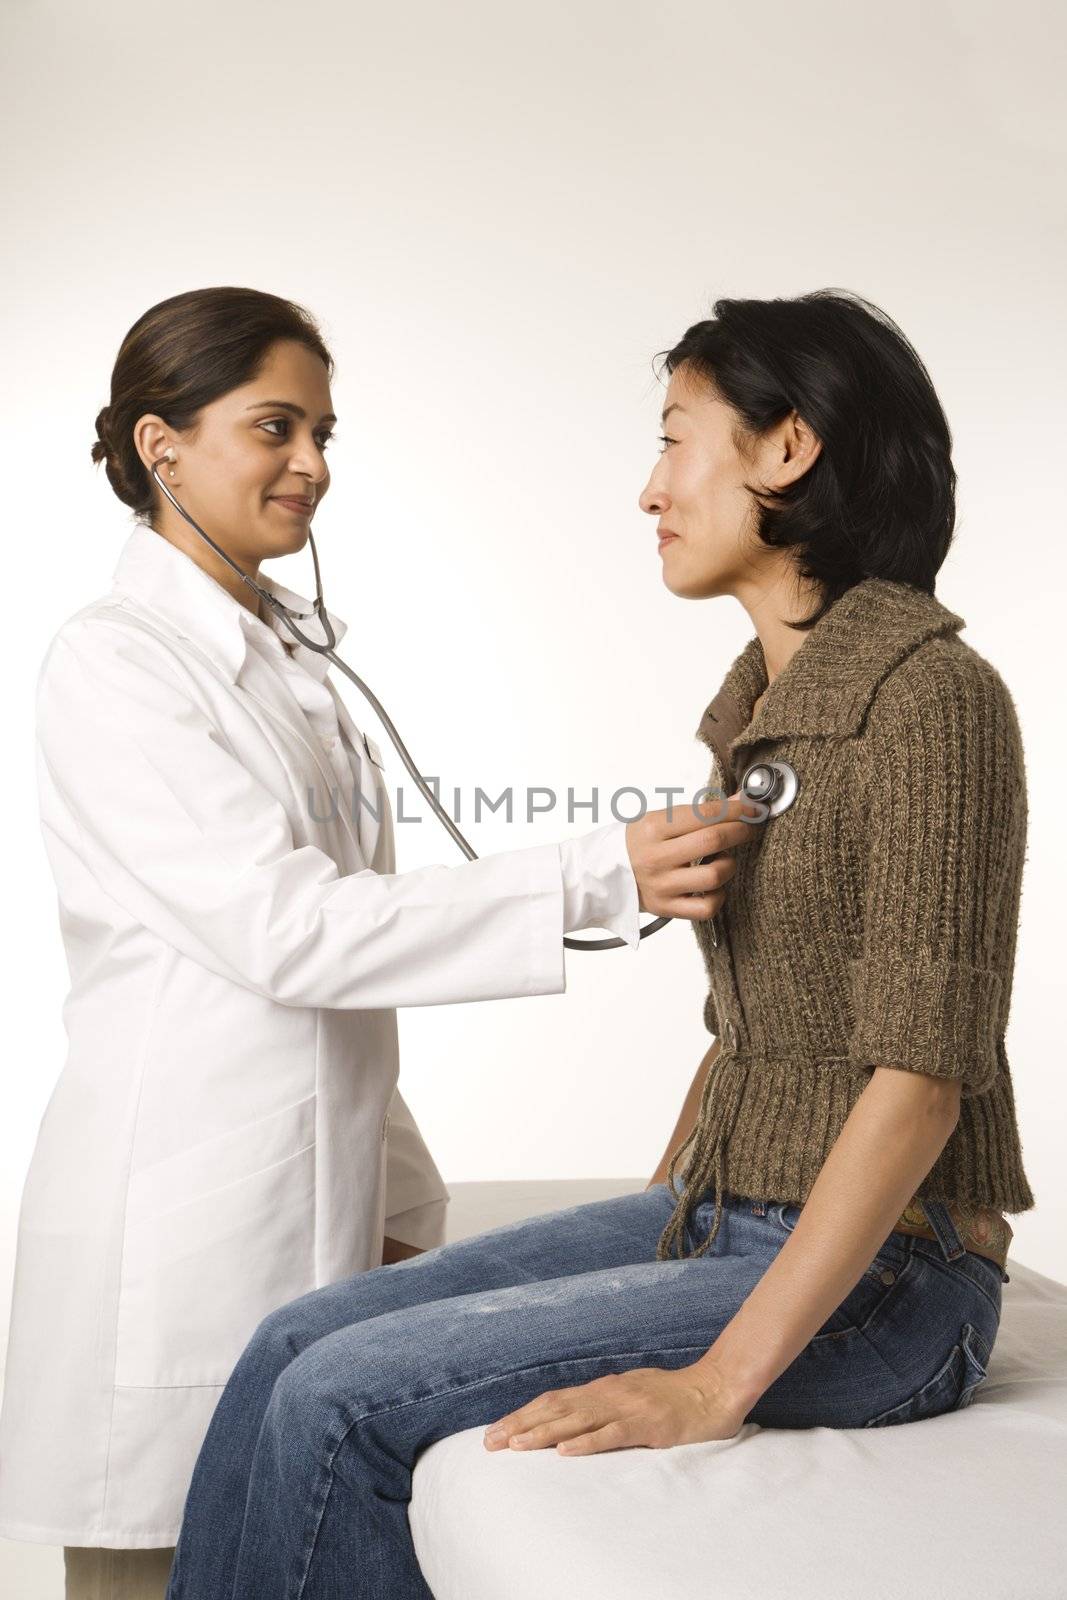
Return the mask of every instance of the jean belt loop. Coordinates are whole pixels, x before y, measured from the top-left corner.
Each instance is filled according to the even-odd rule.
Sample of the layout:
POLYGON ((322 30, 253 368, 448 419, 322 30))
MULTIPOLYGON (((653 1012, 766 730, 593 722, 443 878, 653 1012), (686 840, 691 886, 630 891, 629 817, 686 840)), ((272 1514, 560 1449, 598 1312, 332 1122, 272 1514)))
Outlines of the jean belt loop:
POLYGON ((947 1260, 952 1261, 966 1253, 966 1248, 957 1230, 947 1206, 942 1202, 927 1200, 920 1200, 920 1204, 929 1224, 934 1231, 943 1254, 947 1260))

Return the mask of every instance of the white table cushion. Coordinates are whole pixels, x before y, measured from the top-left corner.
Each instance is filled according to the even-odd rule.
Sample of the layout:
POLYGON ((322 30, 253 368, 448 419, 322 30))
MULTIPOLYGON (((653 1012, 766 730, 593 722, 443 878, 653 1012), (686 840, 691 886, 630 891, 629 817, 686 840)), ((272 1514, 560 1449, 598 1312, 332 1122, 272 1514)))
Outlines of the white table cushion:
POLYGON ((630 1449, 568 1459, 551 1450, 488 1452, 479 1426, 438 1442, 421 1455, 413 1476, 410 1522, 418 1558, 436 1600, 676 1600, 687 1594, 710 1600, 1007 1600, 1065 1600, 1067 1589, 1067 1286, 1008 1259, 1001 1323, 986 1379, 964 1410, 891 1428, 781 1430, 745 1424, 735 1438, 662 1450, 630 1449))

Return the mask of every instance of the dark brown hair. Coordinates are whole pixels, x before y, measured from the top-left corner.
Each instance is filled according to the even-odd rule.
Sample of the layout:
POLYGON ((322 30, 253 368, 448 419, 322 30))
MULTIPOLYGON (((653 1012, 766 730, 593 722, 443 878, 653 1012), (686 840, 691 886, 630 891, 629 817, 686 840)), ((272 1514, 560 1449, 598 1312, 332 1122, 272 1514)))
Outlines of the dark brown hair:
POLYGON ((321 358, 332 378, 334 365, 314 318, 304 307, 283 298, 253 289, 225 286, 188 291, 160 302, 146 311, 125 334, 112 371, 110 402, 96 417, 97 442, 92 446, 92 461, 105 461, 108 480, 117 497, 137 513, 137 520, 148 523, 159 493, 135 446, 132 429, 145 413, 155 413, 179 433, 194 429, 203 407, 255 378, 274 342, 295 339, 321 358))

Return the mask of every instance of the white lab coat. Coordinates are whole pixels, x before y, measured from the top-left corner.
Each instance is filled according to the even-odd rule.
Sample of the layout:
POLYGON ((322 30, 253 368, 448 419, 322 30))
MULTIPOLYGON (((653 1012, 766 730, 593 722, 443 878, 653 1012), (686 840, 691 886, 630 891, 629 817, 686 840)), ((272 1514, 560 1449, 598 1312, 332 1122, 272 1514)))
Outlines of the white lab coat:
MULTIPOLYGON (((158 533, 138 523, 122 550, 111 593, 69 617, 51 641, 37 681, 38 776, 43 836, 54 875, 71 984, 63 1009, 69 1053, 41 1123, 22 1198, 0 1438, 0 1536, 59 1544, 145 1547, 175 1544, 191 1472, 222 1385, 263 1316, 307 1291, 380 1264, 384 1231, 423 1246, 441 1242, 447 1189, 398 1090, 397 1007, 561 992, 565 987, 563 931, 606 926, 638 946, 638 904, 621 822, 557 843, 395 874, 393 827, 378 748, 358 731, 329 679, 326 659, 297 645, 270 611, 264 622, 158 533)), ((309 600, 263 578, 285 604, 310 612, 309 600)), ((329 612, 339 644, 346 624, 329 612)))

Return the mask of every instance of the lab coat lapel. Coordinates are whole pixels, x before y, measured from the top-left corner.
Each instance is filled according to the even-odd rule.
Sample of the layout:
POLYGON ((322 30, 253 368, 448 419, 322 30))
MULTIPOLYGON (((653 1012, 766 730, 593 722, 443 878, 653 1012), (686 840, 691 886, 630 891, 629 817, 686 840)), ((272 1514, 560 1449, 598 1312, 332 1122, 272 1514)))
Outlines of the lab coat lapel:
MULTIPOLYGON (((286 624, 261 601, 262 615, 252 612, 195 562, 191 556, 150 527, 139 524, 130 532, 113 573, 113 591, 129 596, 158 615, 184 639, 200 648, 231 683, 235 683, 248 656, 250 631, 269 629, 282 643, 293 646, 293 658, 316 682, 324 683, 329 664, 325 656, 298 643, 286 624)), ((297 625, 307 637, 325 644, 326 636, 312 601, 278 582, 267 573, 260 572, 257 583, 297 615, 297 625)), ((345 621, 327 608, 326 612, 339 648, 348 628, 345 621)))
MULTIPOLYGON (((375 765, 366 738, 355 725, 342 698, 327 675, 329 663, 326 657, 296 642, 285 623, 265 606, 265 620, 282 641, 294 644, 293 657, 333 701, 340 726, 350 746, 353 787, 352 808, 341 797, 338 808, 343 814, 345 830, 360 859, 367 864, 372 864, 381 829, 382 810, 387 801, 375 774, 375 765)), ((312 601, 262 574, 260 583, 295 613, 313 612, 312 601)), ((283 707, 267 707, 285 716, 292 729, 307 742, 302 711, 295 701, 283 707)), ((326 636, 317 615, 302 615, 297 625, 309 638, 326 643, 326 636)), ((347 624, 327 607, 327 616, 333 628, 338 648, 347 630, 347 624)), ((321 771, 324 763, 317 751, 312 750, 321 771)), ((336 789, 336 778, 331 771, 329 782, 336 789)))
POLYGON ((351 747, 356 768, 355 777, 356 787, 354 801, 356 811, 359 845, 364 859, 369 865, 373 863, 382 829, 382 821, 387 799, 379 761, 375 760, 370 742, 355 724, 339 692, 331 683, 330 688, 337 711, 338 721, 351 747))
MULTIPOLYGON (((291 672, 263 670, 258 650, 251 647, 250 634, 270 630, 262 645, 266 650, 292 644, 293 661, 305 671, 308 698, 327 693, 337 702, 327 678, 328 658, 299 643, 281 618, 263 603, 262 614, 254 614, 194 562, 191 557, 153 529, 138 525, 130 534, 113 575, 115 590, 131 595, 174 627, 181 637, 199 649, 223 672, 229 682, 255 702, 308 755, 322 785, 323 811, 340 816, 339 829, 357 861, 370 861, 345 797, 337 794, 338 779, 293 686, 291 672)), ((297 616, 297 625, 308 638, 325 643, 327 637, 311 600, 261 572, 257 582, 297 616)), ((337 646, 348 630, 345 621, 326 608, 337 646)), ((308 825, 329 825, 309 815, 308 825)), ((309 798, 304 793, 297 798, 305 806, 309 798)), ((353 742, 357 751, 362 742, 357 735, 353 742)))
POLYGON ((239 675, 236 687, 255 702, 281 729, 303 747, 319 775, 322 799, 315 804, 315 815, 311 814, 310 804, 313 797, 306 794, 300 796, 301 803, 309 808, 309 826, 328 827, 328 819, 335 817, 356 856, 370 862, 349 811, 347 796, 338 793, 338 779, 301 705, 278 674, 266 672, 256 675, 256 683, 252 683, 252 668, 247 660, 239 675))

